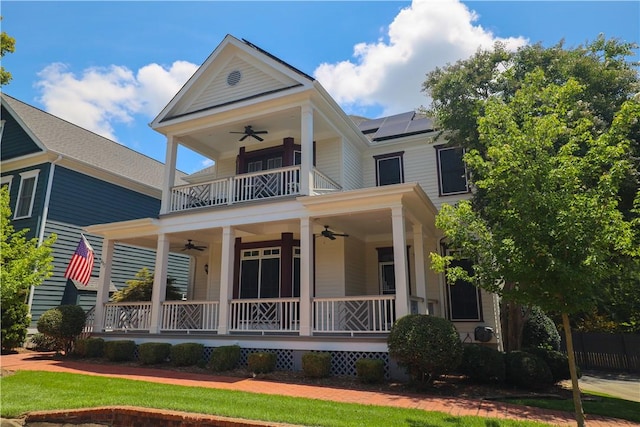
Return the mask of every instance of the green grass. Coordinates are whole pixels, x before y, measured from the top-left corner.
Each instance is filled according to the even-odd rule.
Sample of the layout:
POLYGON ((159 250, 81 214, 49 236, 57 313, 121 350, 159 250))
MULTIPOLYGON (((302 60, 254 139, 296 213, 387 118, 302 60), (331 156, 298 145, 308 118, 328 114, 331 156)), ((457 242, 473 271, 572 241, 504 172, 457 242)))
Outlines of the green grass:
MULTIPOLYGON (((583 393, 583 409, 586 414, 597 415, 627 420, 636 422, 640 422, 640 403, 623 399, 616 398, 612 396, 600 393, 592 392, 583 393)), ((574 412, 574 405, 572 399, 549 399, 539 398, 535 399, 531 398, 524 399, 502 399, 511 403, 537 407, 542 408, 574 412)))
POLYGON ((477 417, 457 417, 441 413, 410 409, 341 403, 300 398, 278 396, 205 388, 158 384, 148 382, 74 374, 31 371, 19 371, 13 375, 2 377, 0 381, 1 391, 1 416, 10 418, 35 410, 69 409, 116 405, 123 405, 182 411, 265 421, 318 426, 380 426, 433 427, 468 426, 472 427, 545 426, 540 423, 492 419, 477 417))

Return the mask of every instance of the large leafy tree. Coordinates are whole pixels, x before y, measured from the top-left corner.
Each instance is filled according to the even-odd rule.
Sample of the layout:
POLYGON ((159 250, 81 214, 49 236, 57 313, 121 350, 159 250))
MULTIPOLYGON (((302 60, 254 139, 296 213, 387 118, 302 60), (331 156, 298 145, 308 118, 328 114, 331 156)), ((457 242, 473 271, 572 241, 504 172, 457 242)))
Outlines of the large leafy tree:
MULTIPOLYGON (((6 32, 2 31, 0 34, 0 58, 2 58, 8 53, 13 53, 15 50, 15 39, 7 34, 6 32)), ((5 66, 0 66, 0 86, 8 84, 12 78, 12 74, 3 67, 5 66)), ((4 18, 0 17, 0 21, 4 18)))
MULTIPOLYGON (((478 142, 483 149, 470 149, 464 158, 474 178, 474 184, 482 194, 481 205, 463 201, 454 207, 445 205, 435 221, 453 246, 461 250, 459 255, 475 260, 472 276, 464 269, 452 267, 446 270, 451 277, 474 281, 480 286, 502 295, 505 299, 527 305, 538 305, 546 311, 561 313, 565 332, 574 388, 578 425, 584 424, 573 355, 569 315, 593 306, 600 284, 619 268, 613 260, 623 256, 633 259, 640 256, 640 225, 636 217, 625 214, 620 208, 622 183, 638 172, 628 155, 632 140, 632 132, 640 118, 640 103, 632 100, 624 102, 608 127, 604 127, 586 99, 585 87, 572 77, 561 84, 550 83, 544 71, 539 68, 524 76, 522 87, 509 99, 491 98, 483 105, 484 111, 478 120, 478 142)), ((437 267, 443 271, 451 258, 433 254, 437 267)), ((640 207, 640 191, 635 191, 635 207, 630 214, 637 214, 640 207)))
MULTIPOLYGON (((437 118, 442 129, 446 129, 445 137, 453 145, 459 145, 468 150, 475 149, 481 158, 487 159, 487 146, 481 141, 478 119, 485 116, 489 99, 495 99, 510 102, 524 85, 529 74, 537 69, 544 70, 541 84, 565 84, 571 79, 582 87, 578 107, 589 110, 593 124, 592 131, 595 136, 610 128, 614 117, 624 102, 640 92, 637 64, 628 60, 637 46, 600 36, 596 40, 583 46, 567 49, 562 42, 547 49, 539 44, 524 47, 511 53, 498 43, 492 50, 480 50, 472 57, 438 69, 428 74, 422 90, 433 99, 429 113, 437 118)), ((603 280, 593 295, 597 304, 578 313, 575 319, 582 324, 591 323, 580 319, 594 316, 609 325, 614 320, 629 330, 635 330, 638 320, 632 316, 638 306, 637 298, 623 298, 624 294, 636 295, 640 293, 637 273, 640 269, 640 262, 625 254, 618 254, 609 261, 619 265, 618 273, 603 280)), ((620 184, 618 191, 620 199, 617 207, 629 221, 638 216, 633 208, 634 198, 638 188, 638 166, 640 162, 640 123, 630 123, 628 158, 633 164, 635 173, 629 173, 620 184)), ((520 345, 524 310, 517 304, 503 298, 503 314, 508 322, 503 322, 503 336, 508 349, 518 349, 520 345)), ((476 186, 471 209, 482 211, 487 190, 476 186)), ((482 179, 481 170, 475 170, 471 176, 471 182, 482 179)), ((517 285, 507 282, 506 287, 517 285)))
MULTIPOLYGON (((116 302, 128 302, 151 301, 153 288, 154 274, 146 268, 143 268, 136 273, 135 278, 126 282, 127 287, 120 290, 114 293, 112 299, 116 302)), ((180 300, 182 297, 182 293, 173 284, 176 280, 172 278, 167 278, 167 282, 165 300, 180 300)))
POLYGON ((57 237, 53 234, 40 245, 35 238, 29 240, 25 237, 28 232, 27 228, 16 232, 11 222, 11 211, 9 205, 9 195, 7 187, 3 186, 0 191, 0 291, 2 342, 2 351, 6 352, 22 344, 25 338, 30 321, 26 301, 31 286, 36 286, 52 275, 52 265, 51 246, 57 237))

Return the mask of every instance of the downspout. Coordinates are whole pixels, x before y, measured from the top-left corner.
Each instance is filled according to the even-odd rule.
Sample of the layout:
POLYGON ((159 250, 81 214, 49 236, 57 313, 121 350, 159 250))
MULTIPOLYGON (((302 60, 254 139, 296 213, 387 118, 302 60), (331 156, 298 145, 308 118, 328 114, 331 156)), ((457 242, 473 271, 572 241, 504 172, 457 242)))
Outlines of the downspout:
MULTIPOLYGON (((59 154, 55 160, 51 162, 48 178, 43 210, 38 238, 38 247, 40 247, 44 240, 45 229, 47 221, 50 199, 52 188, 55 167, 58 162, 62 160, 63 156, 59 154)), ((29 294, 28 303, 28 313, 30 317, 31 313, 32 306, 35 290, 35 286, 31 285, 29 294)))

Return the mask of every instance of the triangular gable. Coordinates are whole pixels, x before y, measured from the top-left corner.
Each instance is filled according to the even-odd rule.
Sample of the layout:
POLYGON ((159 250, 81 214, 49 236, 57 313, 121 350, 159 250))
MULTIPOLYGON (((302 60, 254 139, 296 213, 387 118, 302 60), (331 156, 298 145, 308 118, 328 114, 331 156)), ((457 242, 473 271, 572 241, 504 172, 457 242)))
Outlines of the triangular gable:
POLYGON ((3 101, 1 116, 4 121, 2 125, 2 140, 0 158, 4 161, 39 152, 47 151, 45 146, 30 132, 30 130, 21 119, 19 115, 12 110, 9 105, 5 106, 3 101))
POLYGON ((255 99, 294 88, 312 84, 313 79, 267 53, 247 42, 241 41, 232 36, 227 36, 198 70, 152 123, 152 128, 165 121, 206 110, 229 105, 250 99, 255 99))

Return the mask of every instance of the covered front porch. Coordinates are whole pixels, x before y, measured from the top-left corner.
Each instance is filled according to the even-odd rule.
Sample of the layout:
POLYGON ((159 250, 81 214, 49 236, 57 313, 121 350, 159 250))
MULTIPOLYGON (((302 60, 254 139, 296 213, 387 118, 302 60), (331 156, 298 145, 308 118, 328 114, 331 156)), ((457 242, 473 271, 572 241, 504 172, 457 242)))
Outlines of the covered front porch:
POLYGON ((99 286, 93 331, 101 333, 201 334, 223 336, 375 337, 387 335, 396 319, 410 313, 425 313, 438 307, 440 297, 437 277, 427 269, 427 252, 435 248, 437 241, 433 224, 435 210, 417 185, 402 184, 394 186, 280 200, 276 202, 235 207, 200 209, 195 213, 173 213, 159 218, 93 226, 87 231, 104 236, 100 278, 100 285, 109 282, 112 251, 115 242, 157 248, 152 301, 111 303, 104 286, 99 286), (188 253, 191 257, 190 285, 182 301, 168 301, 164 298, 168 276, 167 257, 170 252, 188 253), (189 240, 197 249, 184 246, 189 240))

